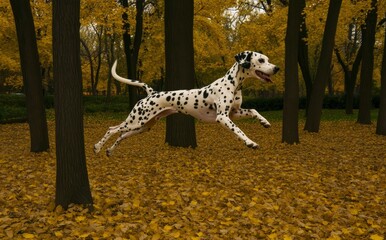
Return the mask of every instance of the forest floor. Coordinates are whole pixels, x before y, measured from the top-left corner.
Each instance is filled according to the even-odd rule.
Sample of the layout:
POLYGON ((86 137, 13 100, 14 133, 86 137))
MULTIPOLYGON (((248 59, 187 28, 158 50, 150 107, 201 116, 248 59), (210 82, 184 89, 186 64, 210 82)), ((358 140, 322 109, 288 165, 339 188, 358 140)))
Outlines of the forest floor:
POLYGON ((0 124, 0 239, 195 239, 365 239, 380 240, 386 237, 386 138, 375 134, 375 125, 361 125, 349 120, 323 120, 320 133, 308 133, 300 130, 300 145, 281 144, 281 121, 272 120, 272 128, 266 130, 255 121, 237 121, 237 125, 253 140, 260 144, 261 150, 248 149, 230 133, 216 124, 197 123, 196 127, 198 148, 175 148, 164 144, 165 121, 161 121, 150 131, 123 141, 109 159, 103 152, 95 156, 93 146, 104 134, 108 127, 119 124, 120 120, 97 115, 85 117, 85 145, 88 171, 95 211, 90 212, 80 206, 72 206, 66 211, 60 208, 54 209, 55 183, 55 152, 54 121, 49 119, 50 151, 37 154, 29 152, 28 124, 0 124))

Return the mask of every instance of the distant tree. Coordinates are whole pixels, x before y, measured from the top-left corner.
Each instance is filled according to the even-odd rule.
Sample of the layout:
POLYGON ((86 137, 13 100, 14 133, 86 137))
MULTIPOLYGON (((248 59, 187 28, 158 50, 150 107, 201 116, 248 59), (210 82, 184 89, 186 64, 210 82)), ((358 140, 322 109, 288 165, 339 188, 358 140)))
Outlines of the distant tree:
MULTIPOLYGON (((111 69, 112 67, 115 56, 114 43, 115 45, 115 34, 108 34, 104 39, 105 43, 105 47, 106 51, 105 50, 106 60, 108 64, 108 69, 111 69)), ((111 96, 111 92, 113 79, 111 73, 111 71, 109 71, 107 82, 107 89, 106 100, 109 101, 111 96)), ((120 89, 117 89, 117 93, 118 95, 118 90, 120 89)))
POLYGON ((283 118, 282 138, 282 142, 290 143, 291 144, 299 142, 298 127, 299 93, 298 65, 297 63, 299 51, 299 40, 301 20, 302 19, 301 14, 305 4, 305 0, 291 0, 289 3, 287 29, 285 41, 285 90, 284 95, 283 118))
POLYGON ((55 92, 54 96, 55 106, 56 134, 56 153, 57 161, 56 184, 56 191, 55 204, 61 206, 65 209, 72 203, 92 206, 92 200, 86 164, 84 144, 83 113, 82 90, 82 81, 80 55, 80 0, 53 0, 53 65, 55 84, 55 92))
POLYGON ((359 71, 360 64, 362 57, 362 48, 359 48, 356 55, 355 59, 350 70, 350 65, 344 61, 338 49, 335 49, 335 53, 339 63, 341 66, 343 70, 344 74, 344 82, 345 104, 345 110, 346 114, 353 114, 354 94, 357 76, 359 71))
POLYGON ((20 60, 23 78, 23 82, 26 99, 27 113, 31 142, 31 152, 39 152, 46 151, 49 147, 48 129, 47 126, 42 83, 42 78, 38 52, 34 22, 29 1, 25 0, 10 0, 15 22, 19 47, 20 60))
POLYGON ((372 90, 373 75, 374 63, 374 52, 375 36, 377 20, 377 0, 371 0, 371 8, 368 13, 366 19, 366 24, 364 28, 362 28, 362 61, 360 77, 360 90, 359 109, 357 122, 363 124, 370 124, 371 122, 372 90))
MULTIPOLYGON (((165 3, 165 41, 166 63, 166 77, 165 86, 166 90, 189 89, 193 88, 195 80, 194 67, 193 32, 193 22, 194 0, 167 0, 165 3)), ((190 116, 179 114, 175 114, 167 117, 166 128, 166 142, 172 146, 191 147, 196 147, 196 140, 194 119, 190 116)))
POLYGON ((330 0, 326 23, 325 26, 321 52, 317 69, 315 80, 314 80, 312 92, 309 105, 308 106, 307 117, 305 126, 305 130, 312 132, 318 132, 319 130, 320 123, 322 111, 323 100, 325 93, 326 84, 330 74, 330 70, 334 45, 334 41, 336 32, 338 19, 342 0, 330 0))
MULTIPOLYGON (((105 35, 104 25, 98 27, 96 24, 91 24, 93 34, 97 35, 96 36, 96 40, 94 40, 90 43, 89 44, 91 45, 89 48, 87 41, 81 38, 80 42, 83 47, 85 52, 80 55, 82 55, 86 57, 89 63, 90 69, 91 91, 92 95, 96 96, 98 92, 97 90, 98 86, 101 67, 102 61, 102 57, 104 49, 103 48, 103 35, 105 35), (96 64, 94 64, 94 58, 96 58, 96 64), (91 50, 94 49, 96 50, 91 50)), ((88 29, 91 26, 87 26, 88 29)))
POLYGON ((298 39, 298 60, 300 68, 302 72, 302 74, 306 89, 306 110, 307 110, 311 95, 312 89, 312 80, 310 68, 309 63, 309 52, 307 40, 308 38, 308 31, 306 23, 306 14, 304 11, 306 5, 305 0, 300 0, 301 7, 302 11, 301 14, 300 31, 298 39))
MULTIPOLYGON (((134 41, 132 45, 132 38, 129 32, 130 30, 130 25, 128 21, 128 15, 125 11, 122 16, 124 23, 124 31, 123 35, 124 45, 124 50, 126 58, 127 67, 128 73, 128 78, 133 79, 137 79, 137 71, 138 57, 141 44, 142 40, 143 28, 143 18, 144 4, 144 0, 136 0, 136 21, 134 41)), ((132 109, 138 100, 138 95, 137 88, 132 86, 128 86, 129 92, 129 101, 130 109, 132 109)), ((129 7, 128 0, 120 0, 122 6, 126 9, 129 7)))
MULTIPOLYGON (((383 53, 383 57, 381 71, 381 87, 380 100, 380 104, 378 116, 377 123, 376 133, 380 135, 386 135, 386 26, 384 27, 385 31, 384 38, 383 53)), ((382 23, 386 25, 385 21, 382 23)))

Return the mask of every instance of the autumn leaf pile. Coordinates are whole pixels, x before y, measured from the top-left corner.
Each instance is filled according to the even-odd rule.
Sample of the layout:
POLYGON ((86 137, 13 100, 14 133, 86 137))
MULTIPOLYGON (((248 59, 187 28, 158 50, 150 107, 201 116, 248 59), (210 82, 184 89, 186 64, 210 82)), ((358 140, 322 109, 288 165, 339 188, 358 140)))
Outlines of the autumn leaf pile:
POLYGON ((93 144, 101 138, 109 126, 116 125, 120 121, 89 117, 85 121, 85 134, 88 171, 94 203, 94 211, 90 212, 80 206, 71 206, 66 212, 59 207, 54 210, 55 174, 54 123, 49 121, 51 149, 48 153, 33 154, 29 152, 28 126, 24 124, 0 125, 0 189, 0 239, 202 239, 368 239, 377 240, 386 239, 386 138, 375 135, 374 125, 365 126, 346 121, 326 121, 322 123, 321 132, 316 135, 300 131, 301 144, 293 146, 281 143, 281 122, 273 122, 271 129, 265 129, 253 121, 237 121, 241 129, 261 146, 260 150, 248 149, 229 132, 217 125, 200 123, 196 125, 198 147, 194 149, 175 148, 164 144, 165 122, 158 123, 151 131, 123 141, 110 158, 103 154, 95 155, 92 151, 93 144))

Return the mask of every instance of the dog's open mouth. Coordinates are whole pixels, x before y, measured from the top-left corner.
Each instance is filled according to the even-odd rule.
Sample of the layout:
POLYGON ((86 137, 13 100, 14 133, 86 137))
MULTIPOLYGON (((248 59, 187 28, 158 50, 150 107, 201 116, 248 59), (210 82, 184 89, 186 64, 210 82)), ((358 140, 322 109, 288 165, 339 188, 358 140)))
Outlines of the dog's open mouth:
POLYGON ((267 82, 273 83, 272 82, 271 76, 262 72, 258 70, 255 70, 256 75, 263 80, 267 82))

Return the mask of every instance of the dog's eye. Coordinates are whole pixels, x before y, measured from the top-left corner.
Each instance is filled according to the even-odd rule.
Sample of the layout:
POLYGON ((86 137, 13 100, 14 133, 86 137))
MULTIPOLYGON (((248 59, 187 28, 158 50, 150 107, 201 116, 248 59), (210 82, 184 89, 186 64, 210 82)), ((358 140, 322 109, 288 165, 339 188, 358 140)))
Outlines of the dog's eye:
POLYGON ((261 63, 264 63, 266 61, 262 58, 261 58, 257 60, 261 63))

